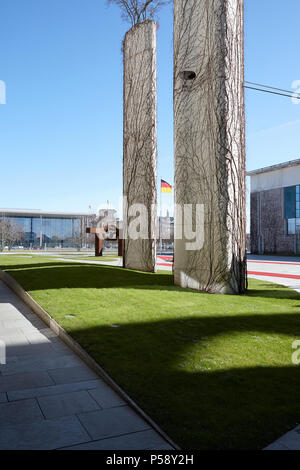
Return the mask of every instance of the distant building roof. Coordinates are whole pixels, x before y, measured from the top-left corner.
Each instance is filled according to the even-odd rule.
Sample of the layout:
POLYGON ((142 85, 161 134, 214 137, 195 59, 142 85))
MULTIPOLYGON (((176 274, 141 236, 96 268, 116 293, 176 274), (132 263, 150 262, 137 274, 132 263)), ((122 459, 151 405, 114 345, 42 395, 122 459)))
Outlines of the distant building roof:
POLYGON ((63 212, 51 211, 44 211, 37 209, 20 209, 4 208, 0 208, 0 217, 3 215, 10 216, 37 217, 41 216, 45 217, 60 218, 67 218, 86 217, 91 216, 96 214, 90 213, 86 213, 80 212, 82 213, 63 212))
POLYGON ((279 170, 285 168, 292 167, 300 165, 300 159, 296 159, 294 160, 293 160, 274 165, 255 170, 247 172, 247 176, 250 176, 268 172, 279 170))

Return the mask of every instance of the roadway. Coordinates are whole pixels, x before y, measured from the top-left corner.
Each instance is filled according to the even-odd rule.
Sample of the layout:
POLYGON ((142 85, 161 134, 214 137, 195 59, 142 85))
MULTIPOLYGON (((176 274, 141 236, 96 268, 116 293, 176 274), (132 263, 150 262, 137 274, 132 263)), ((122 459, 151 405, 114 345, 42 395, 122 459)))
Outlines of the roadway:
MULTIPOLYGON (((250 277, 275 283, 284 285, 293 289, 300 293, 300 257, 269 256, 261 255, 251 255, 249 254, 247 258, 247 269, 248 277, 250 277)), ((172 259, 172 255, 158 255, 157 260, 157 269, 162 270, 172 270, 173 264, 172 259)))

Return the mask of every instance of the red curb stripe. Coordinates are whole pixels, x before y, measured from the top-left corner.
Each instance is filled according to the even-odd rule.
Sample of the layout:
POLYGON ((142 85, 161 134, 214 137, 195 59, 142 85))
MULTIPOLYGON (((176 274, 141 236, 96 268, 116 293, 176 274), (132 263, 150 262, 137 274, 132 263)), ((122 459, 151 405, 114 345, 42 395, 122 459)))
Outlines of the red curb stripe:
MULTIPOLYGON (((250 276, 251 274, 254 275, 265 276, 282 278, 295 279, 300 279, 300 275, 292 275, 275 273, 261 272, 251 271, 247 271, 247 272, 250 276)), ((172 264, 164 263, 157 263, 157 266, 167 266, 171 268, 172 268, 172 264)))
POLYGON ((296 275, 282 274, 276 273, 260 272, 252 271, 248 271, 246 272, 250 275, 268 276, 273 277, 283 278, 294 279, 300 279, 300 275, 296 275))
MULTIPOLYGON (((265 276, 282 278, 293 279, 300 279, 300 275, 287 274, 275 273, 266 272, 252 271, 247 270, 247 272, 250 276, 251 274, 254 275, 265 276)), ((173 267, 173 263, 156 263, 158 267, 159 266, 167 266, 171 268, 173 267)), ((281 264, 285 264, 287 263, 283 263, 281 264)))
MULTIPOLYGON (((300 262, 293 262, 277 261, 273 261, 255 260, 247 260, 247 263, 254 263, 271 264, 290 265, 295 266, 300 265, 300 262)), ((165 261, 173 261, 173 258, 168 256, 164 256, 158 255, 158 259, 159 258, 165 261)))
POLYGON ((247 260, 247 263, 258 263, 271 264, 275 264, 292 265, 300 265, 300 263, 296 262, 288 262, 270 261, 252 260, 247 260))

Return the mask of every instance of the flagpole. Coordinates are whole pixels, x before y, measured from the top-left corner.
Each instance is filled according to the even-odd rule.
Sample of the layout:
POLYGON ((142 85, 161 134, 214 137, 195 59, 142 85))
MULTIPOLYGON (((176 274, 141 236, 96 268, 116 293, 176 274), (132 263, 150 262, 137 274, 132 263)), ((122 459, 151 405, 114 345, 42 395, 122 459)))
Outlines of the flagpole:
POLYGON ((161 177, 160 179, 160 209, 159 226, 160 243, 160 251, 162 251, 162 234, 161 225, 162 209, 162 199, 161 182, 161 177))

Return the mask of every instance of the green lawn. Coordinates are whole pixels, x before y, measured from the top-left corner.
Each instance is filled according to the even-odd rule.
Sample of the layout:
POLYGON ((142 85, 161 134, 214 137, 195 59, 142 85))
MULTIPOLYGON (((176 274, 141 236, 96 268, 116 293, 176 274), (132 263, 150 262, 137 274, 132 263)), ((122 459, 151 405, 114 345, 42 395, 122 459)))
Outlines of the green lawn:
POLYGON ((300 337, 300 298, 298 294, 284 287, 250 279, 248 294, 241 296, 226 296, 205 294, 172 286, 172 276, 168 273, 148 274, 107 266, 69 263, 40 257, 20 258, 6 256, 0 258, 1 267, 15 277, 20 283, 104 368, 116 381, 181 447, 188 449, 252 449, 264 447, 300 422, 300 367, 291 364, 292 342, 300 337), (65 318, 71 314, 75 318, 65 318))

